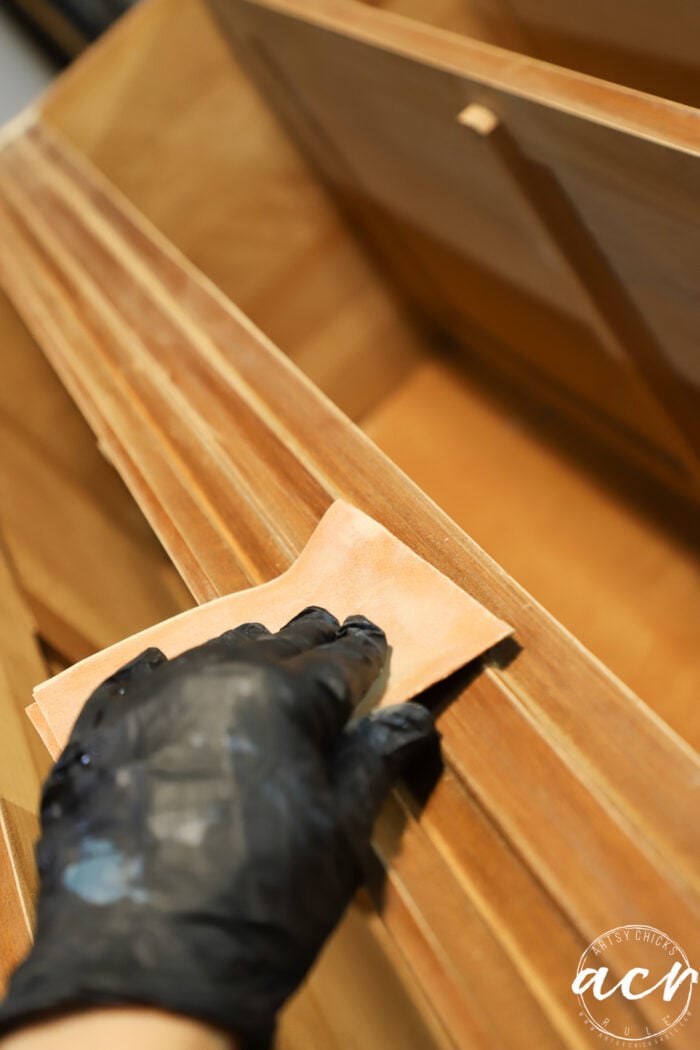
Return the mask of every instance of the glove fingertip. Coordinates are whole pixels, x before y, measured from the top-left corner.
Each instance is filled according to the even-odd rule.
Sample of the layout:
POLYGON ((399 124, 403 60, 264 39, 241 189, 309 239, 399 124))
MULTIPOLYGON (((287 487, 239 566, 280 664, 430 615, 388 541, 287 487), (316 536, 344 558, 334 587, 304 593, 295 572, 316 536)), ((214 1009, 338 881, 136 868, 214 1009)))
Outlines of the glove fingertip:
POLYGON ((283 631, 291 626, 303 621, 313 620, 328 624, 334 627, 338 627, 339 623, 338 619, 326 609, 320 606, 313 605, 309 605, 289 620, 282 629, 283 631))
POLYGON ((424 707, 413 701, 380 709, 367 716, 362 731, 365 746, 368 746, 381 761, 386 771, 393 776, 397 775, 411 759, 431 742, 437 740, 439 736, 432 714, 424 707))
POLYGON ((393 705, 378 709, 369 716, 370 720, 375 724, 382 725, 389 731, 388 742, 405 738, 419 738, 431 736, 436 732, 435 722, 432 714, 427 708, 415 702, 409 701, 404 703, 393 705))
POLYGON ((157 647, 150 647, 140 653, 118 669, 110 676, 106 679, 105 684, 119 681, 126 677, 133 677, 141 673, 151 670, 167 661, 167 659, 164 653, 157 647))
POLYGON ((342 633, 360 632, 365 634, 374 635, 386 642, 386 633, 381 627, 366 617, 360 614, 353 614, 344 619, 341 629, 342 633))
POLYGON ((70 741, 74 741, 103 723, 107 719, 120 715, 121 705, 115 703, 115 695, 120 696, 125 693, 130 684, 151 673, 168 660, 165 655, 158 647, 149 647, 118 668, 95 689, 86 700, 71 731, 70 741))

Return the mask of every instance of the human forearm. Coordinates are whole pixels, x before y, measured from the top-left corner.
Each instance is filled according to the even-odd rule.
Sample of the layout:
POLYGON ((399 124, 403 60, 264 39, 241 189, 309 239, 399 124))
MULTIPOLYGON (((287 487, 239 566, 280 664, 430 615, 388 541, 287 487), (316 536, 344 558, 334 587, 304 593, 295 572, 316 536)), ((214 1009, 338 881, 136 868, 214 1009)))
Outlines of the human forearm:
POLYGON ((125 1006, 94 1009, 37 1022, 21 1029, 0 1040, 1 1050, 93 1050, 98 1047, 102 1050, 124 1050, 125 1045, 131 1050, 238 1050, 240 1044, 230 1036, 211 1027, 186 1017, 144 1007, 125 1006))

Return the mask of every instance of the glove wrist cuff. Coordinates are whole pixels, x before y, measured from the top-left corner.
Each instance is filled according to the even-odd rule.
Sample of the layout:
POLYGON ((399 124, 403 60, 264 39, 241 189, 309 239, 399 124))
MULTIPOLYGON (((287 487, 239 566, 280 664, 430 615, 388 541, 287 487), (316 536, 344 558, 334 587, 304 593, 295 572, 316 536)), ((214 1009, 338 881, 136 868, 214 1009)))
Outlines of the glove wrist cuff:
POLYGON ((146 1006, 201 1021, 230 1034, 244 1050, 270 1050, 275 1030, 275 1018, 254 1016, 244 1004, 237 1001, 234 982, 228 982, 225 989, 215 987, 215 982, 189 968, 184 970, 165 967, 156 969, 123 971, 121 967, 96 968, 44 965, 34 950, 12 978, 7 997, 0 1006, 0 1037, 14 1030, 55 1015, 109 1006, 146 1006))

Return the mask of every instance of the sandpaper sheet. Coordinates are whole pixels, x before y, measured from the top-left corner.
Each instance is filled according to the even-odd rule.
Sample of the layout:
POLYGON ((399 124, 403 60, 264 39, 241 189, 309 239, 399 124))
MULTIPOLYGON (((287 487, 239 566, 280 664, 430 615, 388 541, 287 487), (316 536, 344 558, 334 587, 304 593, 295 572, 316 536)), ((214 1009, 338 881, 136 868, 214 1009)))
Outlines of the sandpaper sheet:
POLYGON ((84 701, 102 681, 144 649, 156 645, 170 658, 244 622, 257 620, 274 632, 307 605, 324 606, 340 620, 360 612, 384 628, 391 648, 389 662, 370 699, 382 705, 405 701, 457 670, 511 633, 512 629, 371 518, 345 501, 337 500, 326 512, 300 555, 288 570, 268 583, 222 597, 171 618, 91 656, 37 687, 28 715, 54 758, 61 752, 84 701))

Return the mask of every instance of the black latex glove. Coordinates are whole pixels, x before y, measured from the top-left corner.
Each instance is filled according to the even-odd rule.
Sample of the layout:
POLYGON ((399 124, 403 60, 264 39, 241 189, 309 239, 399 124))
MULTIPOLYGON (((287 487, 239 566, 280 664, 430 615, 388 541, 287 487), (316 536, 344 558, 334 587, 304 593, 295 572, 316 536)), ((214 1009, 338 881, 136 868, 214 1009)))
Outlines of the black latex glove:
POLYGON ((0 1032, 46 1012, 99 1004, 142 1003, 201 1019, 238 1035, 249 1046, 267 1045, 273 1034, 276 1012, 302 980, 359 884, 374 817, 403 762, 435 734, 430 713, 415 703, 388 708, 346 725, 352 710, 379 673, 388 653, 385 633, 362 617, 350 617, 342 626, 327 612, 312 606, 273 636, 260 624, 246 624, 171 660, 153 648, 113 675, 90 697, 45 785, 42 800, 42 835, 36 852, 41 879, 36 944, 11 981, 9 996, 0 1012, 0 1032))

